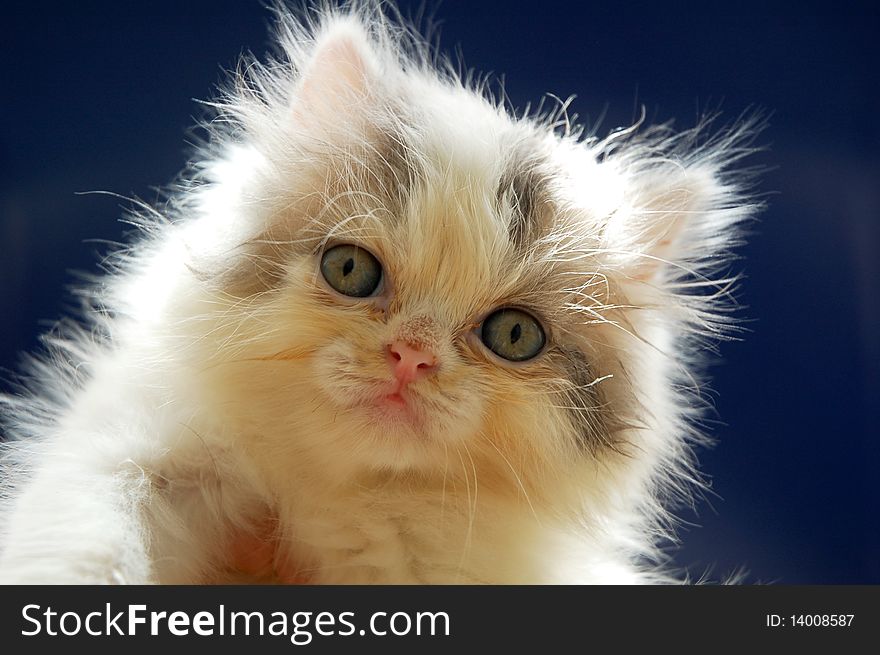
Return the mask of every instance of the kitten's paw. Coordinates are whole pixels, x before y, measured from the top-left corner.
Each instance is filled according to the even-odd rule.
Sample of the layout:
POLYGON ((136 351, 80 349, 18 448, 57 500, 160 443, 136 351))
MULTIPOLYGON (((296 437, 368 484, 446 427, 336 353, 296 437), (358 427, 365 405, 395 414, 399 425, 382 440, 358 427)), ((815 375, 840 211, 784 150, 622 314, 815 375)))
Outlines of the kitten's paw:
POLYGON ((280 541, 277 532, 277 521, 268 519, 257 526, 255 531, 247 532, 243 531, 234 535, 230 543, 227 570, 228 576, 224 577, 224 582, 235 581, 270 584, 308 584, 309 580, 299 569, 288 555, 279 548, 280 541))

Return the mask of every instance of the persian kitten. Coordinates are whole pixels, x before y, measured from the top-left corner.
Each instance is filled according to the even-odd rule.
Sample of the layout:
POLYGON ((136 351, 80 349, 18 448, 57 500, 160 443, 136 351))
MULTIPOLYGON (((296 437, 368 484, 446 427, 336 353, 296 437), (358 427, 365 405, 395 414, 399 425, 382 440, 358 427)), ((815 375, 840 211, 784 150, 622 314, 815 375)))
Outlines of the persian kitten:
POLYGON ((725 303, 731 281, 724 271, 739 225, 755 211, 733 166, 749 151, 753 121, 706 136, 705 126, 681 133, 638 125, 599 139, 571 126, 561 111, 542 116, 515 116, 481 84, 431 52, 418 35, 369 1, 299 16, 278 10, 278 53, 268 64, 247 61, 215 105, 208 143, 166 207, 140 212, 144 236, 118 255, 116 270, 92 289, 82 324, 56 329, 19 393, 2 399, 6 435, 0 578, 5 582, 74 583, 198 583, 238 581, 337 583, 623 583, 669 581, 660 547, 672 528, 668 509, 695 481, 690 454, 702 405, 696 374, 704 344, 732 327, 725 303))

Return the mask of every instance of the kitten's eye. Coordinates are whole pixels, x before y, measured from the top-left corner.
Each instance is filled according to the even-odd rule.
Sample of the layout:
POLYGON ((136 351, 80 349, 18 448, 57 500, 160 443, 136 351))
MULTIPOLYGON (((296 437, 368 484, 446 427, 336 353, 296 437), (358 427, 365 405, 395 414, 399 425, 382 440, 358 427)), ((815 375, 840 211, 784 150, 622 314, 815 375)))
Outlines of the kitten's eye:
POLYGON ((334 247, 325 252, 321 261, 321 271, 325 279, 332 288, 346 296, 357 297, 366 297, 372 295, 378 288, 382 278, 382 267, 378 260, 366 250, 349 244, 334 247))
POLYGON ((481 331, 481 338, 483 342, 489 349, 502 358, 516 362, 532 359, 542 350, 546 342, 544 330, 538 320, 526 312, 512 308, 505 308, 495 312, 484 320, 481 331))

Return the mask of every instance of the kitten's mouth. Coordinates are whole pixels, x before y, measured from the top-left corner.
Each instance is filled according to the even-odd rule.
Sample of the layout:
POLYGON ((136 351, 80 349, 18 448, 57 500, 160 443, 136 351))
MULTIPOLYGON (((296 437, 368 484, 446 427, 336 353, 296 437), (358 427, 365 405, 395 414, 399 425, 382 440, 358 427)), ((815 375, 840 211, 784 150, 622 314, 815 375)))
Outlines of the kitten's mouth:
POLYGON ((421 421, 421 415, 411 393, 401 389, 401 390, 384 391, 379 394, 373 402, 373 406, 378 409, 384 419, 392 418, 409 422, 414 423, 421 421))
POLYGON ((384 397, 384 402, 394 406, 400 405, 401 407, 406 406, 407 402, 405 398, 398 392, 393 393, 389 394, 384 397))
POLYGON ((406 433, 424 434, 429 424, 434 424, 435 414, 439 409, 429 396, 424 395, 427 390, 415 388, 419 385, 403 384, 397 379, 362 378, 351 381, 344 392, 331 395, 334 404, 343 409, 354 419, 359 422, 366 421, 378 431, 389 436, 396 434, 401 429, 406 433))
POLYGON ((398 424, 404 424, 410 427, 420 427, 424 422, 424 412, 417 396, 411 390, 394 385, 382 385, 378 388, 372 389, 363 395, 358 405, 365 410, 374 422, 384 424, 391 422, 398 424))

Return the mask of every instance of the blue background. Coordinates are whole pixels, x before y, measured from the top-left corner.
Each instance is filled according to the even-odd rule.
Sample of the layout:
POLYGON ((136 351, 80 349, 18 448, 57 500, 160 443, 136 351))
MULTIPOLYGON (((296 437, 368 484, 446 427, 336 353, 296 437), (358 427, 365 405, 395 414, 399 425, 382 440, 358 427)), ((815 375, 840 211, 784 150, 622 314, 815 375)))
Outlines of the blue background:
MULTIPOLYGON (((447 0, 436 9, 446 53, 461 45, 467 66, 505 74, 507 93, 519 108, 549 91, 563 98, 578 93, 572 109, 589 123, 604 114, 601 132, 633 122, 644 103, 650 121, 674 118, 679 127, 691 127, 703 111, 720 105, 729 120, 752 106, 772 112, 770 126, 759 141, 770 148, 752 161, 771 168, 760 180, 769 205, 741 254, 746 279, 739 296, 751 330, 742 342, 722 345, 723 364, 712 368, 718 417, 713 433, 719 445, 700 452, 701 466, 711 479, 712 491, 692 510, 678 512, 686 523, 675 561, 697 577, 709 567, 716 578, 745 567, 750 581, 793 583, 880 583, 880 512, 878 423, 880 402, 880 296, 877 254, 880 241, 880 93, 878 89, 878 10, 854 4, 768 3, 598 3, 447 0)), ((121 239, 120 200, 75 192, 103 190, 155 200, 155 187, 168 184, 185 164, 187 130, 203 112, 192 98, 206 99, 242 50, 263 54, 268 46, 267 13, 256 2, 154 1, 35 4, 3 11, 0 32, 0 367, 16 368, 20 352, 35 349, 37 334, 75 304, 65 290, 73 270, 92 271, 105 247, 88 239, 121 239)), ((403 1, 404 14, 418 3, 403 1)))

